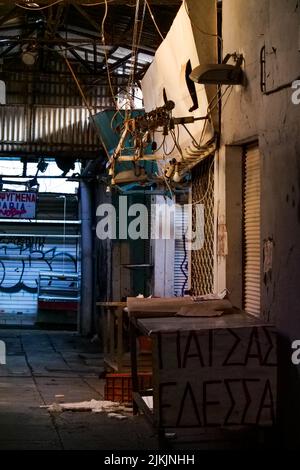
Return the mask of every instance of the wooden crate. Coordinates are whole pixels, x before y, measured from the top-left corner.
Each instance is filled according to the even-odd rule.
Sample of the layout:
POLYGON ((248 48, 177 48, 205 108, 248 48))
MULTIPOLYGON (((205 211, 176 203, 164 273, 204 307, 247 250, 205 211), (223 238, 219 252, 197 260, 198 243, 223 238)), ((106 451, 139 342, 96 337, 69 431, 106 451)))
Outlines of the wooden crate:
MULTIPOLYGON (((105 392, 105 400, 113 401, 123 403, 132 403, 132 380, 131 373, 117 373, 115 374, 106 374, 106 380, 104 392, 105 392)), ((139 373, 138 377, 139 383, 139 388, 144 390, 152 388, 152 373, 139 373)))

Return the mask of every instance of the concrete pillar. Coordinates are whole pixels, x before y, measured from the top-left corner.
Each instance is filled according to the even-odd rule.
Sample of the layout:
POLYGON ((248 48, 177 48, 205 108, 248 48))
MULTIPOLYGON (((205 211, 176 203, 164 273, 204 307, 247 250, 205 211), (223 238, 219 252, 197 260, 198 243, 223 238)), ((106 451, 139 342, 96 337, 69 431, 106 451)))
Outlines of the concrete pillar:
POLYGON ((81 237, 81 298, 79 315, 78 328, 79 332, 83 335, 87 335, 92 332, 93 324, 94 297, 93 266, 93 246, 92 223, 92 210, 91 191, 89 185, 81 181, 80 186, 81 237))

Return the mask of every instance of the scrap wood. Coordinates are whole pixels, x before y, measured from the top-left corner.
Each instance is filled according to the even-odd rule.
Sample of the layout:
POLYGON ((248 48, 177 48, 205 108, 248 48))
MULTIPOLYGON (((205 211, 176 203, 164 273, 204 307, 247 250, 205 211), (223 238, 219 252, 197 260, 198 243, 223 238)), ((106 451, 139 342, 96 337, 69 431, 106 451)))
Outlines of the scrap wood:
POLYGON ((116 419, 121 420, 127 419, 127 416, 117 413, 116 413, 110 412, 112 413, 108 413, 108 418, 112 418, 116 419))
POLYGON ((169 314, 175 315, 181 306, 190 305, 194 303, 190 296, 185 297, 180 297, 150 298, 150 299, 130 297, 127 298, 127 304, 129 315, 134 316, 137 312, 139 317, 142 316, 153 316, 154 313, 162 315, 169 314))
POLYGON ((193 305, 182 306, 175 315, 180 316, 193 316, 198 317, 196 316, 202 317, 219 316, 223 314, 224 312, 229 313, 232 309, 232 303, 228 300, 224 299, 222 300, 207 300, 200 302, 194 302, 193 305))

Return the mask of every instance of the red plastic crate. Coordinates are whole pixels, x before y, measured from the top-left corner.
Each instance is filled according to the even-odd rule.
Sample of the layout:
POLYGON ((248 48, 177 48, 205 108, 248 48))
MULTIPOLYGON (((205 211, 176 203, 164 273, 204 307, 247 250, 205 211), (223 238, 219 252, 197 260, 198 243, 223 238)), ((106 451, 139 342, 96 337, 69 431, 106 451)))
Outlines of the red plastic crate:
MULTIPOLYGON (((105 392, 105 400, 124 403, 132 403, 132 378, 130 373, 116 373, 114 374, 107 374, 104 392, 105 392)), ((138 376, 139 385, 139 389, 147 389, 152 388, 152 373, 139 373, 138 376)))

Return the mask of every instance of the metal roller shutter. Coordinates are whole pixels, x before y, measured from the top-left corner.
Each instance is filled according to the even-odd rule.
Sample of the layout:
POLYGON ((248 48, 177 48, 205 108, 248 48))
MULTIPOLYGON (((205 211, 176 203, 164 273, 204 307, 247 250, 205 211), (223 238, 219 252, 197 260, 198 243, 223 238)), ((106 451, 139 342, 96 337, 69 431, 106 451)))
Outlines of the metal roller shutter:
POLYGON ((0 237, 0 323, 3 315, 12 314, 33 315, 37 313, 37 290, 38 275, 40 271, 49 271, 69 273, 78 273, 80 269, 78 228, 77 226, 68 226, 68 230, 65 243, 63 243, 62 226, 51 225, 43 226, 21 224, 22 231, 8 224, 3 224, 2 229, 4 233, 0 237))
POLYGON ((259 317, 260 313, 261 278, 260 274, 261 268, 261 252, 260 229, 261 220, 260 215, 260 201, 261 193, 260 170, 260 156, 258 146, 250 146, 246 148, 244 163, 244 223, 243 227, 244 231, 244 307, 246 311, 259 317))

